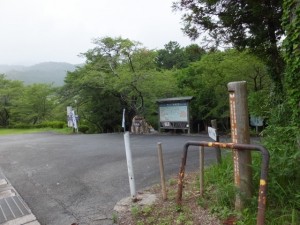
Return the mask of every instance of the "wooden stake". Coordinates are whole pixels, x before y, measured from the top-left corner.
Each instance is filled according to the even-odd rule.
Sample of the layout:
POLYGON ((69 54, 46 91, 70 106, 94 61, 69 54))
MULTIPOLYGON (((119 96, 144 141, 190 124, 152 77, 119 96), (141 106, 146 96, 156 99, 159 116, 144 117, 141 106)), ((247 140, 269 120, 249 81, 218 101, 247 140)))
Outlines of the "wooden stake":
MULTIPOLYGON (((250 144, 249 125, 249 121, 247 99, 247 88, 246 81, 240 81, 238 82, 232 82, 228 83, 230 110, 231 132, 232 142, 240 144, 250 144)), ((245 203, 245 199, 251 198, 252 194, 252 170, 251 166, 252 164, 251 151, 233 150, 234 170, 234 175, 235 185, 237 188, 239 193, 237 193, 236 197, 235 206, 236 210, 243 210, 245 203)))
POLYGON ((163 161, 162 146, 160 142, 158 142, 158 157, 159 161, 160 175, 161 181, 162 195, 164 202, 167 198, 167 197, 165 181, 164 166, 163 161))

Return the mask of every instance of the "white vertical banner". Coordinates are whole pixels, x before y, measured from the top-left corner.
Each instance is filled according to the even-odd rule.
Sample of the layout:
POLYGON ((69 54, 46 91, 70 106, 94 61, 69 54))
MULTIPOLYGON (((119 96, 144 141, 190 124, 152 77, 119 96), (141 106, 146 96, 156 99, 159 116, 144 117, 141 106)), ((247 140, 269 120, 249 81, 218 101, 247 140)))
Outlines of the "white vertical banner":
POLYGON ((73 107, 69 106, 67 108, 67 121, 68 127, 73 127, 72 116, 72 108, 73 107))
POLYGON ((73 128, 77 130, 78 127, 77 124, 75 112, 76 111, 72 110, 72 116, 73 128))
POLYGON ((125 132, 125 107, 123 110, 122 123, 122 129, 123 127, 125 132))

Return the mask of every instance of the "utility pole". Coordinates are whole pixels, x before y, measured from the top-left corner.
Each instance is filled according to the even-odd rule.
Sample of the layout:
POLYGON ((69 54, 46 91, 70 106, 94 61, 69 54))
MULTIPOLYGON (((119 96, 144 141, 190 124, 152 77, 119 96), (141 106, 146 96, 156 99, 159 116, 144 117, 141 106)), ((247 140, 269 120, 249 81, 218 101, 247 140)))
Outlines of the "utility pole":
MULTIPOLYGON (((228 83, 230 110, 231 135, 233 143, 244 144, 250 144, 249 124, 249 120, 247 98, 247 86, 246 81, 239 81, 237 82, 232 82, 228 83)), ((235 206, 236 210, 243 210, 245 203, 245 199, 248 199, 252 197, 252 159, 250 151, 237 150, 235 149, 233 150, 234 172, 234 177, 235 185, 238 191, 236 197, 235 206)))

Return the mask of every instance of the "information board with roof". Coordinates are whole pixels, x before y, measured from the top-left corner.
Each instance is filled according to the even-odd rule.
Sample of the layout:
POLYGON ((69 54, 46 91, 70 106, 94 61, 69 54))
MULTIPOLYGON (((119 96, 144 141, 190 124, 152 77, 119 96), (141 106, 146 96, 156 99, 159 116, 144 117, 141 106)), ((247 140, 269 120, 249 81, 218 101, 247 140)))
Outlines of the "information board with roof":
POLYGON ((180 129, 187 130, 189 134, 190 133, 190 129, 189 108, 189 103, 192 99, 194 97, 190 96, 185 97, 167 98, 162 99, 158 99, 157 102, 159 106, 159 130, 161 131, 162 129, 166 130, 167 129, 180 129))

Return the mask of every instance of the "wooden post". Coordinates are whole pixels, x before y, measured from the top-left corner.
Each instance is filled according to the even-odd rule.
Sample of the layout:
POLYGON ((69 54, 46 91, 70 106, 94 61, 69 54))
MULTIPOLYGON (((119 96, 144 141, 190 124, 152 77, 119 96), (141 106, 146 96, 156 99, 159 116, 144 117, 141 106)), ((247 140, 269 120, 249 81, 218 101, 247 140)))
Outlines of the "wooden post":
MULTIPOLYGON (((249 121, 247 99, 247 86, 245 81, 241 81, 237 82, 232 82, 228 83, 230 110, 231 133, 232 141, 233 143, 246 144, 250 144, 249 125, 249 121)), ((235 206, 236 210, 243 210, 245 203, 245 199, 251 198, 252 194, 252 160, 250 151, 237 150, 233 150, 234 170, 234 181, 239 193, 237 193, 236 197, 235 206)))
POLYGON ((160 142, 157 143, 158 147, 158 152, 159 164, 160 172, 161 182, 162 194, 163 200, 166 200, 167 199, 167 195, 165 181, 164 167, 163 160, 162 150, 162 146, 160 142))
POLYGON ((200 146, 199 151, 199 166, 200 172, 199 176, 200 192, 200 196, 203 196, 204 192, 204 147, 202 146, 200 146))
MULTIPOLYGON (((212 120, 211 121, 212 129, 213 127, 216 131, 216 142, 217 142, 221 141, 219 140, 219 136, 217 126, 217 120, 216 119, 212 120)), ((215 147, 216 155, 217 162, 219 165, 222 161, 221 156, 221 152, 220 147, 215 147)))

